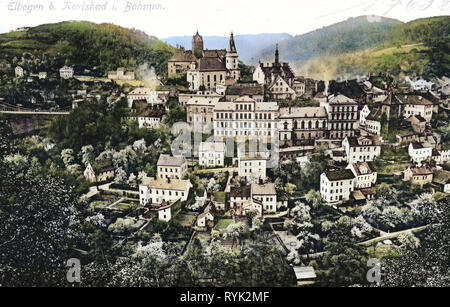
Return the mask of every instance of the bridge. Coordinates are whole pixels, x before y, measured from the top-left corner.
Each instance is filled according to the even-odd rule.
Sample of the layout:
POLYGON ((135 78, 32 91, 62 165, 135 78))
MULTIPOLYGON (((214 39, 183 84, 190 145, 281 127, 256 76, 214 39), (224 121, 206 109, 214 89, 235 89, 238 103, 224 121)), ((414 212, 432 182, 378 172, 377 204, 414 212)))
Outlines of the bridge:
POLYGON ((72 108, 70 107, 62 109, 54 110, 36 110, 25 108, 18 106, 8 104, 3 102, 4 103, 0 103, 0 113, 5 114, 29 115, 69 115, 72 108))

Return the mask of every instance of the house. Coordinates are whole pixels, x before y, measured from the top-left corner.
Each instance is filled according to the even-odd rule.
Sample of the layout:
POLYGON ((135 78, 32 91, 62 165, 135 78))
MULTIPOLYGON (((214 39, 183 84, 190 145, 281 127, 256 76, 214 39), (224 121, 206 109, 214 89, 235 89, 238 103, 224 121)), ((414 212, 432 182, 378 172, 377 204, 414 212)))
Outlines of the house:
POLYGON ((166 113, 166 109, 161 105, 157 105, 153 107, 144 100, 138 101, 140 100, 135 100, 132 105, 131 113, 129 119, 132 120, 137 121, 139 128, 156 129, 160 127, 163 118, 166 113))
POLYGON ((203 89, 208 90, 215 90, 218 85, 233 84, 239 81, 241 77, 241 74, 239 66, 239 57, 234 40, 234 36, 232 32, 231 34, 229 42, 229 50, 205 50, 203 44, 203 37, 197 32, 193 39, 192 45, 193 54, 196 59, 189 66, 186 77, 187 81, 190 85, 189 89, 194 91, 203 89))
POLYGON ((126 69, 122 67, 121 67, 116 70, 117 71, 112 71, 108 72, 108 79, 113 80, 126 80, 128 81, 135 80, 135 73, 131 71, 132 72, 126 72, 126 69))
POLYGON ((433 172, 428 167, 424 166, 425 167, 418 168, 410 167, 404 171, 404 179, 405 181, 409 181, 413 184, 422 186, 426 184, 431 183, 433 180, 433 172))
POLYGON ((281 77, 283 76, 278 75, 271 84, 268 85, 267 89, 273 99, 278 100, 295 100, 296 96, 296 91, 288 84, 286 80, 281 77))
POLYGON ((355 189, 355 176, 352 170, 348 169, 342 170, 335 170, 327 171, 321 174, 320 179, 320 192, 324 200, 328 203, 335 203, 344 202, 350 200, 350 195, 355 189))
POLYGON ((422 134, 425 133, 426 129, 427 123, 426 119, 419 115, 414 115, 407 119, 407 120, 411 125, 414 132, 418 134, 422 134))
POLYGON ((366 118, 365 123, 365 127, 364 127, 367 132, 374 135, 381 135, 381 129, 383 114, 381 109, 377 108, 374 108, 369 114, 366 118))
POLYGON ((433 156, 433 151, 434 147, 427 143, 414 142, 409 145, 408 152, 412 162, 417 163, 419 166, 425 161, 433 156))
POLYGON ((441 191, 445 193, 450 194, 450 172, 445 170, 436 170, 434 173, 433 179, 433 183, 434 183, 440 187, 441 191))
POLYGON ((277 213, 277 195, 274 183, 261 184, 263 185, 255 184, 251 184, 251 190, 252 198, 258 200, 263 204, 263 208, 264 212, 273 213, 277 213))
POLYGON ((90 182, 104 182, 114 178, 115 174, 115 169, 111 160, 101 160, 99 161, 95 161, 93 164, 89 163, 86 168, 83 174, 86 180, 90 182))
POLYGON ((409 130, 401 130, 396 134, 396 138, 398 145, 402 146, 405 145, 409 145, 409 144, 414 142, 418 142, 420 139, 419 135, 409 130))
POLYGON ((223 167, 224 165, 226 151, 226 147, 225 143, 221 142, 202 142, 199 147, 199 165, 203 167, 223 167))
POLYGON ((248 157, 243 157, 239 158, 238 163, 238 176, 245 178, 249 182, 259 182, 260 180, 265 181, 266 177, 267 159, 263 157, 257 156, 259 157, 250 157, 246 156, 248 157))
POLYGON ((365 127, 366 125, 366 120, 367 116, 371 113, 371 110, 368 105, 365 105, 361 111, 360 112, 360 127, 365 127))
POLYGON ((140 204, 144 206, 149 205, 158 204, 162 204, 168 202, 180 200, 183 202, 187 200, 189 194, 189 190, 193 187, 189 180, 184 180, 165 178, 151 178, 145 177, 139 187, 140 200, 140 204))
POLYGON ((431 91, 433 88, 435 83, 427 81, 423 79, 413 80, 408 77, 406 77, 406 83, 407 81, 410 85, 412 90, 415 91, 431 91))
POLYGON ((175 78, 179 76, 186 74, 190 67, 191 63, 197 60, 192 51, 193 50, 187 50, 183 47, 179 47, 174 54, 168 61, 168 74, 169 78, 175 78))
POLYGON ((381 154, 381 147, 375 139, 374 137, 347 137, 343 140, 342 145, 346 153, 348 163, 367 162, 371 162, 377 159, 381 154))
POLYGON ((218 92, 212 91, 198 91, 194 93, 179 93, 178 97, 179 103, 182 106, 187 106, 187 103, 193 101, 197 101, 201 104, 206 101, 210 101, 217 102, 225 96, 217 93, 218 92))
POLYGON ((162 154, 159 158, 157 165, 157 177, 160 179, 183 179, 187 173, 188 169, 187 161, 184 156, 173 156, 162 154))
POLYGON ((15 76, 18 77, 23 77, 24 75, 24 71, 22 67, 21 66, 17 66, 15 69, 15 76))
POLYGON ((354 185, 355 189, 361 189, 370 188, 376 184, 377 178, 377 173, 374 168, 372 162, 360 162, 356 163, 348 164, 347 169, 351 170, 355 176, 355 183, 354 185))
POLYGON ((257 199, 252 196, 252 186, 243 186, 241 187, 232 187, 230 191, 229 198, 230 207, 233 211, 233 215, 237 217, 242 217, 246 216, 251 212, 255 212, 258 216, 262 217, 264 212, 264 206, 263 202, 257 199))
POLYGON ((403 106, 403 115, 405 119, 415 115, 419 115, 423 117, 427 122, 427 123, 431 122, 433 116, 434 108, 434 103, 422 95, 406 95, 402 96, 396 96, 403 106))
POLYGON ((310 286, 315 284, 317 277, 316 273, 315 272, 314 267, 306 267, 294 266, 293 268, 297 282, 297 286, 310 286))
POLYGON ((72 78, 74 74, 74 70, 73 68, 68 66, 64 66, 59 70, 60 74, 60 77, 64 79, 68 79, 72 78))
POLYGON ((214 216, 212 208, 213 208, 212 203, 209 203, 206 207, 204 211, 197 217, 196 224, 197 227, 203 229, 210 229, 214 228, 214 216))

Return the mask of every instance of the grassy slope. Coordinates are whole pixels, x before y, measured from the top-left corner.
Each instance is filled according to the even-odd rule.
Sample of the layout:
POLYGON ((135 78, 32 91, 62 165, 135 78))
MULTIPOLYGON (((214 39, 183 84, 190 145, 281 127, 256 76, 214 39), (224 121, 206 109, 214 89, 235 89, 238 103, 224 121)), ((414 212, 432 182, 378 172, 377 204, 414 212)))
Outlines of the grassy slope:
POLYGON ((156 67, 158 74, 164 74, 167 60, 172 54, 173 48, 155 38, 140 31, 132 30, 109 24, 97 24, 89 22, 64 22, 54 24, 47 24, 32 28, 25 32, 11 32, 0 35, 0 58, 9 62, 16 58, 19 62, 24 53, 31 53, 39 60, 37 64, 33 63, 28 65, 38 65, 56 67, 66 64, 74 65, 79 73, 86 69, 92 71, 92 75, 103 76, 108 71, 121 66, 131 69, 137 68, 139 65, 147 62, 156 67))

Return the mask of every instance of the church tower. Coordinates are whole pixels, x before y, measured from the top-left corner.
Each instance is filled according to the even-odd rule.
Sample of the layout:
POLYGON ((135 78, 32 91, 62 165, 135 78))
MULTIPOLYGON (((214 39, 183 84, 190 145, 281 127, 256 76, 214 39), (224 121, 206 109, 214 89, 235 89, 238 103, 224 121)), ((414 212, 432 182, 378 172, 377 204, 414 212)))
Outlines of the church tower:
POLYGON ((201 35, 199 35, 198 31, 197 31, 196 35, 193 36, 192 45, 192 50, 194 55, 198 58, 202 57, 204 46, 203 39, 201 35))
POLYGON ((239 63, 239 55, 238 55, 234 39, 234 35, 235 34, 231 33, 229 45, 230 45, 229 50, 227 53, 226 58, 226 67, 228 71, 229 69, 229 74, 230 78, 236 80, 234 81, 239 81, 241 76, 240 74, 239 63))

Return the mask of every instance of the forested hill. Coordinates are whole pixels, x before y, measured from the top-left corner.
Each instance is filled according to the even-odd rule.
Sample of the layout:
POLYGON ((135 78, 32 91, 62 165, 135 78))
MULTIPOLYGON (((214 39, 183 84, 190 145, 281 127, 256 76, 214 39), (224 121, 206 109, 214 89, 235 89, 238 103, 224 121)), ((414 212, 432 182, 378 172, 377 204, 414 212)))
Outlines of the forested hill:
MULTIPOLYGON (((301 61, 305 61, 312 58, 327 55, 338 55, 344 53, 362 50, 378 46, 386 41, 391 33, 397 26, 402 25, 402 22, 398 20, 375 16, 362 16, 355 18, 351 18, 345 21, 304 34, 293 37, 284 41, 279 44, 281 54, 284 61, 294 62, 301 61)), ((273 56, 273 48, 261 50, 259 58, 266 59, 271 59, 273 56)))
POLYGON ((141 31, 125 28, 111 24, 98 24, 81 21, 72 21, 53 24, 47 24, 31 28, 25 31, 14 31, 0 35, 0 60, 15 64, 22 62, 26 69, 33 71, 57 69, 66 64, 74 66, 77 74, 88 74, 96 76, 105 76, 108 71, 123 67, 130 69, 134 69, 145 63, 155 67, 158 75, 164 75, 167 70, 167 61, 173 53, 174 48, 160 41, 156 37, 150 36, 141 31))

